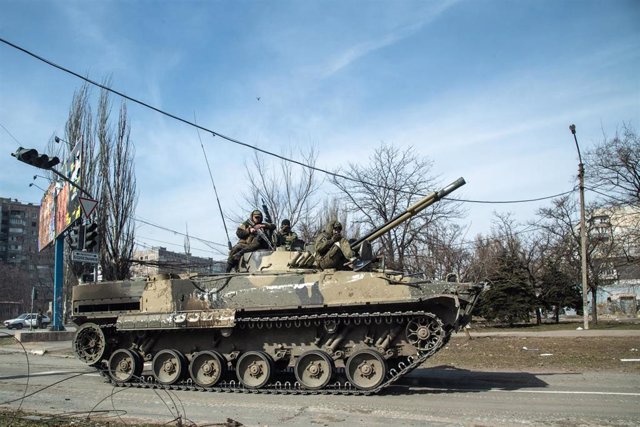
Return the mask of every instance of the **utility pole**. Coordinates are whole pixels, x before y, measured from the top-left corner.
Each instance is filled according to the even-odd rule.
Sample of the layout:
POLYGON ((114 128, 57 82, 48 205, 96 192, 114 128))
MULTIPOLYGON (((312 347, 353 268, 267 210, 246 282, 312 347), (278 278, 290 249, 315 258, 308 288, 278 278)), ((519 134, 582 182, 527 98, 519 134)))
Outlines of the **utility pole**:
POLYGON ((588 297, 588 293, 589 289, 588 285, 587 264, 587 236, 585 214, 584 185, 584 167, 576 135, 576 126, 572 123, 569 127, 575 142, 579 159, 579 169, 578 169, 580 201, 580 223, 581 255, 582 291, 583 289, 583 315, 584 329, 589 330, 588 297))

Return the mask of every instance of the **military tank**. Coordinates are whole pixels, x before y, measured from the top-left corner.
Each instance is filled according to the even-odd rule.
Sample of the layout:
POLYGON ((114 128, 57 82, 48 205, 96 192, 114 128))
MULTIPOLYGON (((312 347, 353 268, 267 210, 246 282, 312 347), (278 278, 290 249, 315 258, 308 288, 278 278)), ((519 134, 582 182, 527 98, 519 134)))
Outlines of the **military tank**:
POLYGON ((320 269, 311 250, 262 250, 244 254, 237 272, 202 276, 186 275, 157 275, 146 280, 107 282, 75 286, 72 295, 72 319, 78 326, 73 342, 74 352, 81 361, 96 368, 114 385, 125 386, 240 392, 372 394, 384 389, 420 365, 444 346, 451 334, 469 322, 471 311, 483 287, 481 283, 459 283, 453 276, 441 282, 408 276, 385 268, 384 261, 371 256, 371 242, 466 183, 461 178, 440 191, 429 194, 404 212, 352 244, 359 257, 341 269, 320 269))

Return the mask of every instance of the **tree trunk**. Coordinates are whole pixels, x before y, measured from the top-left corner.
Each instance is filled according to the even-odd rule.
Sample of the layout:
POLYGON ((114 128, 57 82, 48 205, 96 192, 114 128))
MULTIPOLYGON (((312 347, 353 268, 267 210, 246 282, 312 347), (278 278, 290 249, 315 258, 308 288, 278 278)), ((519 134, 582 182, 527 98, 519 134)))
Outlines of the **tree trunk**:
POLYGON ((559 320, 560 306, 558 305, 557 304, 554 308, 554 315, 555 323, 558 324, 559 324, 559 320))
POLYGON ((597 306, 596 289, 592 289, 591 291, 592 297, 592 323, 596 325, 597 325, 597 306))

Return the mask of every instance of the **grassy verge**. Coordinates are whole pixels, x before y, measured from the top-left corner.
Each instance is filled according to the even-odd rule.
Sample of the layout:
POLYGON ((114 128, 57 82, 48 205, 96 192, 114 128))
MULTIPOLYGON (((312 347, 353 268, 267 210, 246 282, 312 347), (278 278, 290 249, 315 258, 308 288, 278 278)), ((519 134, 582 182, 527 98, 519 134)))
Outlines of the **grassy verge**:
POLYGON ((640 362, 628 362, 620 359, 640 359, 640 337, 576 337, 572 338, 526 337, 474 337, 470 340, 463 336, 454 336, 445 348, 429 359, 425 367, 448 366, 460 369, 491 371, 519 371, 536 372, 551 371, 568 372, 601 371, 640 374, 640 362))
MULTIPOLYGON (((542 324, 538 325, 534 323, 524 323, 516 324, 512 326, 495 324, 474 320, 471 324, 472 329, 484 331, 506 331, 513 330, 525 332, 529 331, 533 332, 544 331, 569 330, 574 330, 579 327, 582 327, 583 323, 582 318, 573 318, 569 319, 562 319, 559 323, 549 320, 544 320, 542 324)), ((600 319, 597 324, 589 321, 589 329, 600 330, 640 330, 640 319, 632 319, 600 319)))

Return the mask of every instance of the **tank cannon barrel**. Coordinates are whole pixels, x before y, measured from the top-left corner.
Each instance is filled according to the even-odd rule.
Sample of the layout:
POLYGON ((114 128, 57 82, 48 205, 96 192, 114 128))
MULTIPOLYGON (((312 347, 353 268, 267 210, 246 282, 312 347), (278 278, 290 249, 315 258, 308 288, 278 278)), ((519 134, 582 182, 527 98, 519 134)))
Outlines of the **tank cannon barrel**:
POLYGON ((430 193, 402 213, 393 218, 381 226, 373 230, 350 245, 352 249, 356 249, 365 241, 372 242, 380 237, 387 232, 413 217, 426 208, 437 202, 465 184, 465 179, 461 177, 439 191, 430 193))

